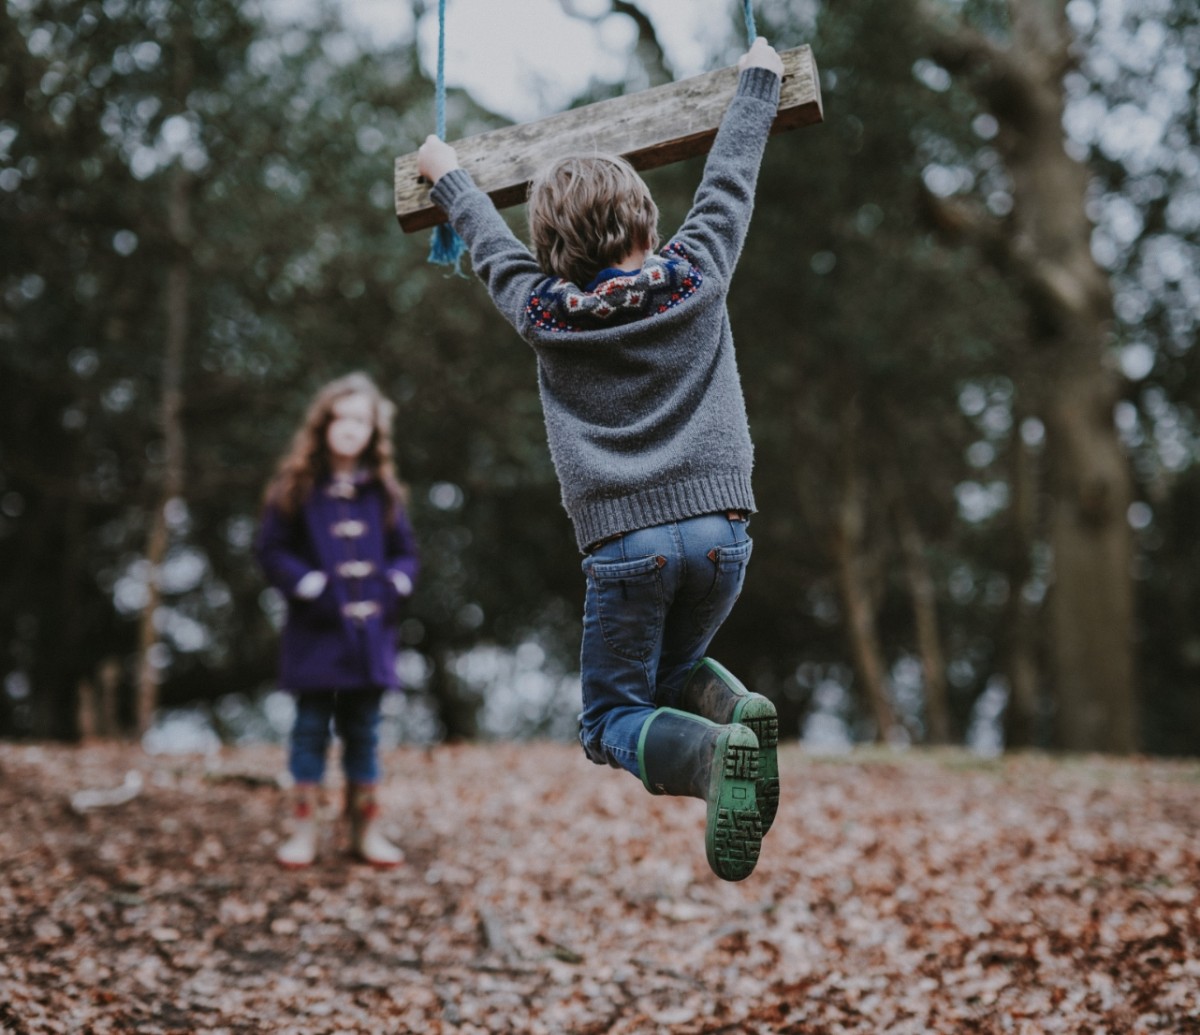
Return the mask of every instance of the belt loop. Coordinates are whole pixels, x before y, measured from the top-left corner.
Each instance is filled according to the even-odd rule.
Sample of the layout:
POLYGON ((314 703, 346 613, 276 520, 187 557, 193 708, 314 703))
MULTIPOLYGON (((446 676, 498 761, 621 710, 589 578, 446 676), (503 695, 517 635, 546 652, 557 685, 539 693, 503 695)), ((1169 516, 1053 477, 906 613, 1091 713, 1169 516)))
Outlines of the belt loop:
POLYGON ((584 549, 584 554, 589 555, 602 546, 606 544, 622 538, 625 533, 619 532, 596 540, 589 544, 584 549))

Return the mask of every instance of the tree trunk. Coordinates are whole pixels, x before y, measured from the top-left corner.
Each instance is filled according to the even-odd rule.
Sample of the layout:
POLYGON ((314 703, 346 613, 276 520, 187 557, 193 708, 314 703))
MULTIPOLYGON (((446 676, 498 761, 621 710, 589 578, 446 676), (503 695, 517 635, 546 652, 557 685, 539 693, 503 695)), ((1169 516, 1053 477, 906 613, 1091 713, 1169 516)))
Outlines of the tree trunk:
POLYGON ((841 599, 854 669, 876 726, 876 741, 885 742, 890 739, 896 723, 892 706, 886 665, 877 630, 865 540, 866 518, 861 481, 857 466, 857 402, 850 401, 843 412, 840 455, 841 495, 836 508, 835 523, 831 536, 837 583, 841 599))
POLYGON ((945 676, 945 664, 937 613, 936 585, 926 556, 925 543, 902 489, 894 493, 893 510, 904 561, 906 575, 913 606, 918 652, 921 660, 929 742, 945 745, 951 741, 951 726, 945 676))
POLYGON ((122 675, 121 662, 115 657, 107 657, 101 661, 98 667, 95 684, 98 695, 96 701, 97 734, 102 737, 111 738, 116 736, 119 730, 118 705, 118 697, 122 675))
POLYGON ((433 662, 433 670, 429 685, 430 692, 436 702, 443 729, 444 738, 451 742, 461 742, 475 740, 479 734, 478 713, 480 702, 475 696, 464 691, 461 680, 451 669, 451 656, 449 650, 434 648, 428 653, 433 662))
POLYGON ((1063 0, 1009 0, 1013 41, 1007 50, 965 28, 941 35, 934 52, 947 68, 964 75, 999 121, 998 145, 1013 183, 1012 227, 973 228, 991 256, 1020 287, 1031 314, 1031 345, 1051 360, 1044 390, 1049 465, 1046 489, 1051 501, 1050 536, 1053 555, 1049 648, 1058 719, 1055 740, 1064 749, 1128 752, 1137 746, 1134 676, 1132 541, 1126 511, 1133 494, 1130 468, 1114 424, 1115 383, 1105 357, 1112 302, 1111 284, 1090 253, 1091 225, 1085 212, 1088 170, 1063 149, 1064 74, 1071 66, 1071 37, 1063 0))
MULTIPOLYGON (((82 671, 85 642, 85 615, 80 584, 86 567, 86 507, 78 497, 68 497, 61 502, 62 511, 59 592, 60 609, 55 624, 39 638, 50 660, 47 670, 51 677, 43 693, 36 695, 39 713, 35 719, 35 728, 57 739, 73 739, 79 735, 76 723, 77 697, 82 671)), ((82 461, 83 454, 80 449, 75 456, 73 478, 83 478, 82 461)))
POLYGON ((84 742, 114 737, 117 732, 116 707, 116 697, 120 676, 120 664, 115 658, 105 658, 94 673, 81 679, 78 685, 77 714, 77 728, 79 739, 84 742))
POLYGON ((1051 535, 1055 571, 1050 603, 1052 668, 1058 707, 1057 744, 1068 749, 1131 752, 1137 745, 1133 684, 1133 542, 1126 514, 1132 495, 1130 469, 1113 420, 1116 385, 1105 355, 1112 300, 1111 285, 1090 254, 1092 227, 1084 211, 1089 172, 1063 150, 1063 79, 1071 38, 1063 3, 1048 4, 1043 0, 1012 0, 1015 47, 1036 56, 1030 63, 1030 100, 1005 153, 1014 184, 1018 234, 1029 239, 1039 304, 1034 307, 1040 346, 1052 349, 1056 360, 1046 416, 1050 457, 1051 535))
POLYGON ((190 261, 187 246, 191 236, 190 215, 190 175, 177 163, 171 174, 168 204, 168 226, 174 252, 167 275, 165 300, 166 310, 166 335, 163 364, 160 425, 164 446, 164 462, 160 497, 154 512, 145 555, 148 569, 147 600, 140 617, 138 641, 138 668, 135 707, 135 725, 139 736, 149 729, 158 703, 161 664, 154 654, 160 638, 156 617, 161 600, 160 571, 168 549, 170 537, 170 510, 183 496, 185 434, 182 421, 183 396, 182 391, 184 360, 189 329, 190 279, 190 261))
POLYGON ((1050 443, 1054 477, 1051 541, 1054 557, 1054 582, 1050 596, 1053 670, 1058 703, 1056 743, 1067 750, 1135 751, 1138 739, 1133 687, 1133 636, 1132 535, 1126 516, 1132 493, 1125 458, 1112 428, 1113 388, 1111 377, 1094 363, 1089 370, 1061 375, 1050 413, 1050 443))
POLYGON ((1005 748, 1023 748, 1035 746, 1041 739, 1039 727, 1039 675, 1037 657, 1035 608, 1025 597, 1032 573, 1032 554, 1037 533, 1037 476, 1034 456, 1022 437, 1020 415, 1015 413, 1010 476, 1011 495, 1009 541, 1005 573, 1010 589, 1005 612, 1005 641, 1002 649, 1009 690, 1009 697, 1005 714, 1005 748))

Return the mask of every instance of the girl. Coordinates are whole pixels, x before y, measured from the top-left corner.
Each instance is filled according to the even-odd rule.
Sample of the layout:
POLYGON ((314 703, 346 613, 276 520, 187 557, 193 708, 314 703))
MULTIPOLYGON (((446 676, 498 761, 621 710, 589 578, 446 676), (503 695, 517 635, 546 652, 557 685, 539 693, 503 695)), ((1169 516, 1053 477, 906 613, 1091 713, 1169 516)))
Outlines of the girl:
POLYGON ((266 492, 256 552, 268 581, 285 595, 288 613, 281 637, 280 684, 295 694, 297 709, 289 747, 289 770, 294 780, 293 833, 276 854, 280 865, 294 869, 312 864, 318 845, 317 813, 332 723, 341 741, 353 853, 379 868, 401 865, 405 856, 379 830, 375 788, 379 781, 378 730, 382 692, 397 685, 394 631, 401 602, 412 594, 418 566, 416 547, 395 470, 391 429, 394 407, 365 374, 354 373, 329 383, 318 392, 266 492))

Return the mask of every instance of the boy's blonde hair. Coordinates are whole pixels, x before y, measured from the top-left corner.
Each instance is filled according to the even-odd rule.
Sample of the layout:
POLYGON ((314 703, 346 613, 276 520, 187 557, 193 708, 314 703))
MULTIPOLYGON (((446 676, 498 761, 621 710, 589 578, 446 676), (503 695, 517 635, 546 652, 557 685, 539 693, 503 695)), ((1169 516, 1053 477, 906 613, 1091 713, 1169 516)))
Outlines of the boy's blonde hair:
POLYGON ((584 287, 601 271, 617 264, 638 247, 654 252, 658 245, 658 210, 644 181, 627 161, 615 155, 569 156, 552 162, 537 175, 529 188, 528 210, 531 241, 541 269, 584 287))

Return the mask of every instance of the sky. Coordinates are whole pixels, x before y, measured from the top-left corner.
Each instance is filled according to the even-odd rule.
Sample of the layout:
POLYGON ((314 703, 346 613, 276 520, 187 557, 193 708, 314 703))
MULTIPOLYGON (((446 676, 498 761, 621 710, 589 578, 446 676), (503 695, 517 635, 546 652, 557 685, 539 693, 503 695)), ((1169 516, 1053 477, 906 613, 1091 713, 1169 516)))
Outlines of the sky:
MULTIPOLYGON (((464 89, 484 108, 515 121, 529 121, 563 109, 585 91, 591 80, 622 81, 634 48, 634 27, 628 18, 609 17, 599 27, 564 13, 561 0, 446 0, 446 85, 464 89)), ((639 6, 653 21, 676 79, 694 75, 731 62, 746 45, 741 0, 642 0, 639 6)), ((339 0, 347 24, 372 45, 387 47, 412 42, 415 31, 410 0, 339 0)), ((429 0, 429 12, 415 28, 422 65, 431 78, 436 74, 438 29, 437 4, 429 0)), ((312 0, 266 0, 266 8, 281 19, 303 18, 312 0)), ((608 10, 607 0, 573 0, 574 9, 587 16, 608 10)), ((780 45, 793 46, 804 41, 796 40, 780 45)))

